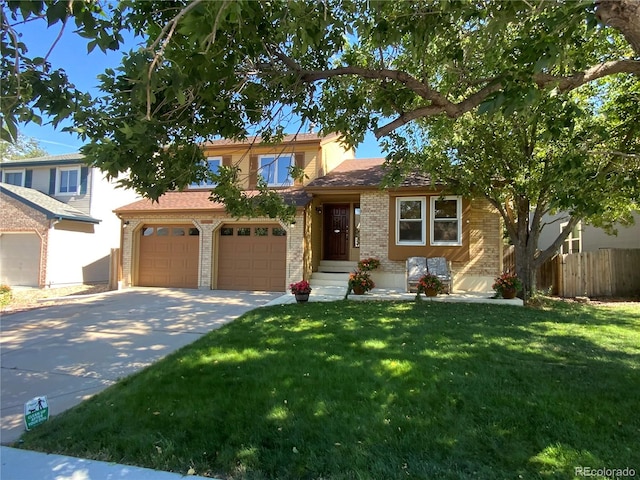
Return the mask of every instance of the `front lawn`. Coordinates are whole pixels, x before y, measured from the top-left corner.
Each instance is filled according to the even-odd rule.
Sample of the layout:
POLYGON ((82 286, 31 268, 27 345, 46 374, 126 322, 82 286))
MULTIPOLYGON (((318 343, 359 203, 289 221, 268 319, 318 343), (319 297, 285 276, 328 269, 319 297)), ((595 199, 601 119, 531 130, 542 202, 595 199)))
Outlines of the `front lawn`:
POLYGON ((490 305, 434 303, 345 302, 284 305, 257 309, 23 436, 21 447, 186 473, 243 479, 576 479, 575 468, 634 468, 640 476, 640 306, 609 308, 551 302, 546 308, 535 309, 490 305))

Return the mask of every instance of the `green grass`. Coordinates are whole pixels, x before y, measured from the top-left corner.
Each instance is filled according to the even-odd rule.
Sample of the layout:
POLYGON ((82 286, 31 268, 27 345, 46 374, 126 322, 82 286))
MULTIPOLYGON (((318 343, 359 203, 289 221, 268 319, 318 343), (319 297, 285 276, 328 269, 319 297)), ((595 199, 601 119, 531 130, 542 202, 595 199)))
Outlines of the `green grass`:
POLYGON ((572 479, 575 467, 640 469, 640 307, 605 308, 552 302, 538 309, 490 305, 431 303, 347 302, 297 304, 257 309, 23 436, 21 447, 174 471, 243 479, 572 479))

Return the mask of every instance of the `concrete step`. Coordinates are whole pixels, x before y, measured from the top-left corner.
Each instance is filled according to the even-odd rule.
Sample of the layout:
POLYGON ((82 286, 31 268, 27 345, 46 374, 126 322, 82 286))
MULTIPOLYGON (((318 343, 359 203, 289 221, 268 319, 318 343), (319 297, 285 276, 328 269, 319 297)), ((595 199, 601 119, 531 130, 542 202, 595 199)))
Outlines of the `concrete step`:
POLYGON ((346 273, 356 270, 357 266, 357 262, 343 261, 334 261, 322 260, 319 265, 318 270, 320 272, 346 273))
POLYGON ((310 282, 311 286, 342 286, 346 287, 349 277, 348 273, 317 272, 313 272, 310 282))

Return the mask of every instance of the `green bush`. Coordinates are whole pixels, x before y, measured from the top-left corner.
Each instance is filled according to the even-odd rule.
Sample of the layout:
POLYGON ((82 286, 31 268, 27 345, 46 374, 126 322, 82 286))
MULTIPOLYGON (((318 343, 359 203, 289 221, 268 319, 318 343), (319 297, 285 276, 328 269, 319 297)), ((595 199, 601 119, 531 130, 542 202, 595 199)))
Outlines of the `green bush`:
POLYGON ((7 285, 2 284, 1 286, 0 284, 0 306, 4 306, 9 304, 12 298, 11 287, 7 285))

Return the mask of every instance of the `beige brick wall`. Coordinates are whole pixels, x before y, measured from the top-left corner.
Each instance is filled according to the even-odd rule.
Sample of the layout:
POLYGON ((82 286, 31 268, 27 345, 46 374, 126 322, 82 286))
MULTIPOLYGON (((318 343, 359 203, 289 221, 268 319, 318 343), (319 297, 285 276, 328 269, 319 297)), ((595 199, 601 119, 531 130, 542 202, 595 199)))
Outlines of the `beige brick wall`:
MULTIPOLYGON (((462 227, 470 229, 470 262, 453 262, 452 271, 454 277, 454 290, 467 290, 490 291, 493 279, 499 274, 502 254, 502 233, 501 222, 498 212, 484 199, 474 199, 471 204, 471 218, 469 224, 462 227)), ((381 259, 381 268, 373 273, 373 277, 377 284, 385 287, 404 288, 406 267, 404 261, 394 261, 388 259, 389 228, 394 227, 389 225, 389 200, 386 192, 366 192, 361 195, 361 239, 360 258, 375 257, 381 259)))
POLYGON ((40 237, 41 243, 40 265, 39 278, 39 286, 42 287, 47 284, 47 265, 48 237, 50 222, 46 217, 46 215, 28 206, 21 202, 3 194, 0 197, 0 232, 34 232, 40 237))

